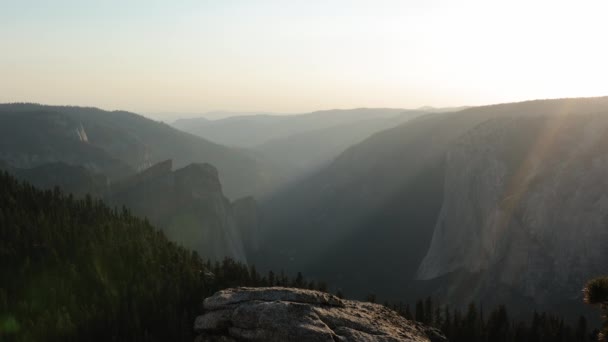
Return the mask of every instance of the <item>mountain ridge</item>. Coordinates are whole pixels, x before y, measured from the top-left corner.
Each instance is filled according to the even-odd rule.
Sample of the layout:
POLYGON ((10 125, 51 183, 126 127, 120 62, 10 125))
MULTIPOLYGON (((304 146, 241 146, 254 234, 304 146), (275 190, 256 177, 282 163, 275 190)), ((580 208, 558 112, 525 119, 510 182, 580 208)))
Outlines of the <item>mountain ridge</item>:
MULTIPOLYGON (((349 148, 325 168, 262 204, 265 210, 266 228, 264 247, 281 246, 272 253, 257 256, 256 263, 288 268, 294 267, 341 287, 347 284, 366 284, 353 291, 362 298, 368 290, 390 299, 416 294, 443 294, 442 298, 464 298, 459 305, 466 305, 478 283, 486 299, 493 294, 489 286, 502 283, 501 302, 514 301, 518 295, 525 301, 552 303, 579 293, 570 287, 567 296, 551 290, 535 299, 536 292, 526 293, 495 277, 477 278, 475 274, 451 274, 455 269, 428 277, 428 281, 415 280, 419 269, 432 244, 434 234, 438 235, 438 218, 447 201, 469 208, 470 201, 452 198, 473 189, 484 177, 474 178, 475 172, 494 168, 487 157, 493 154, 485 150, 496 139, 504 139, 504 151, 496 155, 502 164, 531 166, 523 174, 532 177, 536 159, 529 161, 522 157, 530 149, 535 150, 538 138, 556 136, 555 124, 549 124, 549 134, 542 133, 543 122, 556 122, 568 117, 573 124, 588 117, 608 114, 608 97, 554 100, 538 100, 470 108, 459 112, 431 114, 412 119, 401 125, 375 134, 359 144, 349 148), (477 132, 494 125, 502 129, 488 133, 487 141, 474 144, 481 152, 468 153, 479 158, 474 170, 463 173, 465 161, 455 166, 447 156, 472 132, 477 132), (469 174, 471 186, 450 190, 455 179, 469 174), (508 135, 501 133, 509 122, 517 123, 508 135), (446 278, 455 279, 453 288, 445 286, 446 278), (281 213, 268 218, 269 212, 281 213), (356 263, 358 268, 349 267, 349 263, 356 263)), ((584 156, 601 155, 608 144, 600 143, 608 133, 595 133, 599 142, 575 151, 582 160, 594 160, 584 156)), ((593 276, 593 272, 608 270, 584 261, 581 267, 586 270, 576 279, 593 276)), ((463 246, 474 240, 453 227, 454 232, 463 246)), ((566 138, 571 134, 580 139, 583 130, 566 130, 560 134, 566 138)), ((539 181, 524 182, 524 192, 539 181)), ((606 241, 596 229, 591 235, 601 241, 606 241)), ((567 304, 582 306, 578 298, 567 304)), ((553 160, 562 155, 553 152, 553 160)), ((598 180, 596 171, 590 178, 598 180)), ((596 256, 587 260, 602 260, 596 256)), ((436 248, 440 252, 448 247, 436 248)), ((474 257, 483 260, 483 255, 474 257)))
POLYGON ((282 168, 245 150, 226 147, 175 129, 137 114, 123 111, 109 112, 93 108, 46 106, 31 104, 1 104, 0 109, 4 139, 0 139, 0 158, 19 167, 30 167, 39 165, 44 162, 62 161, 74 164, 86 164, 90 160, 106 160, 103 165, 92 165, 94 170, 111 175, 115 179, 121 178, 148 167, 162 160, 173 159, 176 166, 184 166, 193 162, 208 162, 218 167, 228 196, 234 198, 250 195, 261 195, 269 191, 283 182, 282 168), (49 127, 53 128, 65 143, 52 145, 54 137, 49 135, 49 127), (76 130, 82 125, 88 137, 88 143, 80 142, 76 130), (72 154, 80 149, 95 150, 103 159, 98 158, 90 153, 72 154), (31 137, 16 148, 14 140, 21 137, 31 137), (55 146, 52 154, 41 146, 55 146), (26 120, 17 130, 13 125, 26 120), (40 150, 29 151, 30 146, 35 146, 40 150), (63 125, 67 120, 73 128, 63 125), (40 117, 47 117, 46 121, 41 121, 40 117), (118 165, 110 167, 110 161, 118 165), (41 141, 37 146, 32 141, 41 141), (40 160, 41 156, 49 160, 40 160))

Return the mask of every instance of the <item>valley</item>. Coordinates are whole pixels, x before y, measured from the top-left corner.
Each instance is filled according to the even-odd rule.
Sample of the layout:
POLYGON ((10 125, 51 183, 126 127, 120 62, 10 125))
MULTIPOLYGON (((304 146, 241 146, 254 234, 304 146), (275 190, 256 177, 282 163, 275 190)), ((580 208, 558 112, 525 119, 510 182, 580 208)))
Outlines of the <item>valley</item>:
MULTIPOLYGON (((329 285, 328 290, 361 299, 371 296, 383 301, 410 303, 429 296, 446 305, 462 309, 474 301, 492 307, 509 302, 509 310, 525 317, 534 310, 554 312, 574 321, 581 313, 590 316, 592 311, 583 304, 581 289, 587 280, 605 273, 608 207, 605 203, 608 189, 603 177, 608 153, 608 97, 535 101, 467 108, 458 111, 408 112, 395 117, 381 111, 376 119, 365 119, 373 110, 338 113, 342 125, 301 131, 300 118, 292 125, 281 121, 285 136, 235 147, 225 147, 130 113, 73 107, 52 107, 22 104, 0 106, 0 119, 5 136, 0 140, 1 170, 43 189, 61 188, 79 198, 96 198, 140 216, 162 230, 168 239, 206 259, 218 262, 226 258, 254 267, 263 274, 276 269, 294 277, 296 271, 329 285), (343 137, 320 156, 312 141, 322 145, 335 133, 343 137), (298 158, 306 172, 295 171, 297 162, 285 162, 287 156, 298 158), (282 160, 289 166, 272 170, 282 160), (282 158, 276 148, 285 147, 282 158)), ((252 117, 244 124, 224 127, 224 137, 237 136, 252 121, 268 122, 269 117, 252 117)), ((266 137, 263 129, 251 136, 266 137)))

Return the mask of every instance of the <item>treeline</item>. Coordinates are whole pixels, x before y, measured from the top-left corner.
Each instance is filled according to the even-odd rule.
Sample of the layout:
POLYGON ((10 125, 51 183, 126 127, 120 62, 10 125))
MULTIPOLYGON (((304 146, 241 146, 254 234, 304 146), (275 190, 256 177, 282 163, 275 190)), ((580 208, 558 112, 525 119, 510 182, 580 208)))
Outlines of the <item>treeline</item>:
POLYGON ((301 272, 298 272, 296 276, 291 278, 283 271, 277 274, 272 271, 265 275, 260 274, 256 269, 255 264, 249 267, 230 258, 226 258, 221 262, 217 261, 215 262, 207 261, 204 268, 209 271, 208 275, 212 278, 217 289, 221 289, 238 286, 262 287, 275 286, 291 287, 316 290, 327 292, 327 284, 321 281, 317 282, 313 280, 307 281, 301 272))
POLYGON ((110 208, 100 201, 90 198, 76 199, 57 190, 43 191, 16 180, 5 173, 0 173, 0 341, 190 341, 194 339, 192 328, 195 316, 200 313, 202 299, 220 289, 235 286, 256 286, 277 285, 324 288, 325 284, 307 283, 301 274, 291 280, 284 273, 260 275, 255 269, 229 259, 213 263, 202 260, 197 254, 174 244, 145 220, 135 217, 126 209, 110 208))
POLYGON ((412 309, 409 305, 399 304, 385 304, 407 318, 415 320, 440 329, 451 342, 583 342, 598 341, 598 331, 590 329, 584 316, 580 316, 575 327, 566 324, 561 317, 545 313, 534 312, 530 321, 521 321, 510 316, 505 306, 501 305, 488 312, 484 312, 484 308, 473 303, 469 304, 466 310, 452 309, 447 306, 436 305, 432 299, 429 297, 424 300, 418 300, 412 309))

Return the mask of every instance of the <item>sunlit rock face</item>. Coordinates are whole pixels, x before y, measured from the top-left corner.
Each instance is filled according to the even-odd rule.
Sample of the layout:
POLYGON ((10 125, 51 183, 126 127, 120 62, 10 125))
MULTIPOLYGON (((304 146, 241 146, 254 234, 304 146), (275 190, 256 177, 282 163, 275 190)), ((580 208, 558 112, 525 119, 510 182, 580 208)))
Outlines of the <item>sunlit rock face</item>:
MULTIPOLYGON (((472 130, 458 140, 447 152, 443 205, 438 218, 430 247, 418 271, 418 279, 430 279, 459 272, 473 274, 478 277, 472 288, 467 291, 469 298, 489 296, 498 288, 505 288, 532 299, 539 304, 554 301, 558 298, 574 299, 580 296, 580 290, 587 278, 607 272, 608 242, 608 115, 600 114, 578 115, 566 112, 562 115, 500 118, 488 121, 472 130)), ((468 282, 464 280, 449 286, 454 294, 468 282)))
POLYGON ((194 328, 198 335, 196 341, 262 341, 266 342, 283 341, 322 341, 333 342, 337 341, 418 342, 440 342, 448 340, 439 331, 402 317, 395 312, 381 305, 340 299, 333 295, 317 291, 278 287, 267 288, 234 288, 221 291, 204 300, 203 306, 205 313, 197 318, 194 324, 194 328))

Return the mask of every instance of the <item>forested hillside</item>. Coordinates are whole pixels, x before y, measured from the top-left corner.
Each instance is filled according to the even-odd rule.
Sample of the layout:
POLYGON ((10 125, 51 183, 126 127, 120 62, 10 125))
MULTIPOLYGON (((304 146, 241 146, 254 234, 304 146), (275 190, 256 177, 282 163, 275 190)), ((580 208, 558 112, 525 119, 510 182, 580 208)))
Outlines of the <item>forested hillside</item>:
POLYGON ((0 176, 0 341, 193 341, 192 326, 202 298, 222 288, 243 285, 257 286, 272 284, 304 286, 317 286, 305 282, 302 276, 290 281, 284 274, 261 276, 252 268, 227 259, 220 263, 203 262, 198 255, 171 242, 145 220, 135 217, 126 209, 113 209, 90 197, 78 200, 56 189, 43 191, 21 182, 2 172, 0 176))

